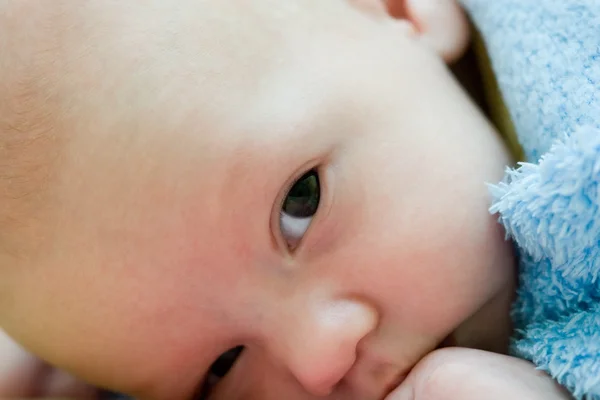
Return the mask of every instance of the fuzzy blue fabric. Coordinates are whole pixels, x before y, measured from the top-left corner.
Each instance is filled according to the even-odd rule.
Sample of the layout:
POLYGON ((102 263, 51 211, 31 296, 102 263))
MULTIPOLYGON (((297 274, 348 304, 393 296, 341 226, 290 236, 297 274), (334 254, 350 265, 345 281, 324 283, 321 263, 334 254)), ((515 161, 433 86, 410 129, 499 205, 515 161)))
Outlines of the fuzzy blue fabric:
POLYGON ((513 354, 532 361, 572 392, 576 398, 600 400, 600 99, 600 0, 461 0, 484 39, 498 83, 528 161, 515 170, 508 171, 504 182, 492 187, 494 201, 491 211, 497 213, 509 236, 516 244, 520 255, 519 288, 513 314, 517 330, 512 347, 513 354))

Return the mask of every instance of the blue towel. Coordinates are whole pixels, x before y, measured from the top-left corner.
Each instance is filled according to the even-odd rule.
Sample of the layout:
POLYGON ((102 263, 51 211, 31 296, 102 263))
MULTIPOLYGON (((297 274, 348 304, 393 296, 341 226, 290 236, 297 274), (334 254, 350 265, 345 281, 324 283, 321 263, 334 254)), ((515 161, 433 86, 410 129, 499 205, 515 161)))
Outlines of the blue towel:
POLYGON ((497 213, 509 236, 516 244, 519 254, 519 289, 513 312, 516 331, 511 348, 515 355, 532 361, 571 391, 576 398, 600 400, 600 82, 600 0, 461 0, 483 38, 491 60, 492 67, 527 159, 515 170, 508 170, 504 181, 491 187, 494 200, 491 212, 497 213))

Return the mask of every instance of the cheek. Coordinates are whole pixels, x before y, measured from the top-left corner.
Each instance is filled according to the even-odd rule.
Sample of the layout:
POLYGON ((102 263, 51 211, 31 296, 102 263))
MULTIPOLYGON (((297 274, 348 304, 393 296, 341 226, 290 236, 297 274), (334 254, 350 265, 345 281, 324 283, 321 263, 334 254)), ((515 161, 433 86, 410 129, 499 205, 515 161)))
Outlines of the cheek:
MULTIPOLYGON (((377 302, 392 319, 416 332, 445 333, 480 308, 512 278, 512 254, 495 219, 488 212, 489 199, 484 182, 490 179, 482 173, 468 181, 458 179, 467 168, 452 160, 442 161, 430 169, 418 167, 417 161, 409 158, 390 157, 383 163, 373 156, 368 169, 352 170, 354 186, 341 196, 355 201, 339 201, 339 214, 345 216, 345 235, 335 255, 341 259, 330 264, 344 264, 344 279, 353 279, 353 284, 377 302)), ((354 159, 354 165, 362 164, 354 159)))
MULTIPOLYGON (((507 284, 511 276, 509 251, 495 226, 490 225, 489 232, 480 236, 471 235, 466 232, 453 232, 447 241, 428 240, 428 247, 422 247, 408 238, 406 247, 403 251, 393 254, 402 261, 402 265, 387 265, 394 280, 398 283, 398 290, 389 293, 390 304, 395 304, 402 314, 402 319, 412 323, 416 329, 421 328, 425 332, 438 332, 447 328, 456 326, 457 322, 462 321, 474 313, 507 284)), ((435 223, 429 225, 435 230, 435 223)))
POLYGON ((156 381, 176 386, 196 383, 200 369, 197 364, 202 361, 202 334, 210 335, 208 321, 221 321, 229 275, 223 268, 213 273, 206 266, 210 261, 198 256, 207 252, 207 245, 197 242, 189 227, 197 221, 173 222, 173 207, 156 207, 150 204, 144 207, 132 207, 128 214, 134 221, 113 222, 115 207, 103 213, 88 213, 63 224, 63 234, 54 243, 54 251, 46 253, 44 262, 18 266, 22 272, 17 282, 20 289, 9 328, 34 351, 51 362, 75 372, 89 381, 127 391, 156 381), (166 382, 161 376, 169 376, 176 370, 177 382, 166 382), (155 210, 167 210, 161 214, 155 210))

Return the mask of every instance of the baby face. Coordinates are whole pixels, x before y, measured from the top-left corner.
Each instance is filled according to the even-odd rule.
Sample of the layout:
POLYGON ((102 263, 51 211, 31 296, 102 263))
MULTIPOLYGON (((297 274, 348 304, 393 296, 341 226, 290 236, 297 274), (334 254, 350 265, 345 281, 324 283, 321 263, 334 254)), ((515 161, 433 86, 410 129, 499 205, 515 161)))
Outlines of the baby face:
POLYGON ((58 160, 48 175, 43 207, 21 233, 23 249, 3 272, 1 326, 37 354, 93 383, 148 399, 187 399, 197 392, 213 362, 230 348, 245 347, 226 375, 212 387, 211 399, 382 399, 420 359, 447 339, 459 345, 502 352, 509 331, 508 310, 513 288, 513 256, 498 224, 488 213, 489 198, 484 182, 498 182, 509 159, 496 134, 451 76, 441 59, 405 24, 348 1, 180 1, 175 3, 157 2, 141 7, 125 2, 65 2, 54 10, 24 10, 43 26, 53 26, 31 45, 36 76, 56 77, 32 96, 32 104, 44 104, 58 133, 54 144, 58 160))

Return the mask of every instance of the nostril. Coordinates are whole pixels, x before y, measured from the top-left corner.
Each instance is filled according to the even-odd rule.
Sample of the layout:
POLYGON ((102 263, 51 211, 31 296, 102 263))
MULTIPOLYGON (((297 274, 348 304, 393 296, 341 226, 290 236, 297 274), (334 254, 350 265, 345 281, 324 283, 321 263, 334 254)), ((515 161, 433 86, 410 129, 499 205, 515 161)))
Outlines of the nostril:
POLYGON ((352 368, 356 361, 359 343, 374 330, 378 323, 378 314, 369 304, 352 299, 335 299, 327 301, 318 301, 311 304, 301 319, 296 319, 293 327, 287 326, 285 334, 285 346, 280 347, 280 351, 286 350, 282 355, 295 378, 304 388, 308 392, 315 396, 329 396, 352 368))
POLYGON ((338 379, 332 379, 328 380, 324 380, 320 382, 318 381, 313 382, 308 389, 312 395, 319 397, 325 397, 331 395, 334 389, 337 385, 339 381, 338 379))
POLYGON ((347 353, 334 349, 330 352, 322 353, 322 359, 315 359, 312 365, 296 366, 292 366, 295 377, 308 393, 314 396, 323 397, 330 395, 352 367, 355 361, 355 356, 354 352, 350 358, 347 353))

